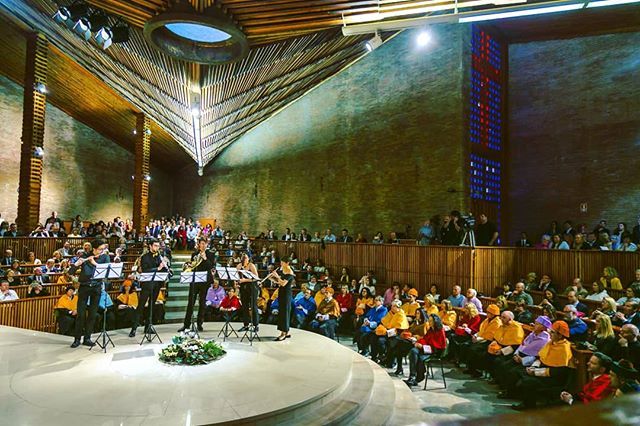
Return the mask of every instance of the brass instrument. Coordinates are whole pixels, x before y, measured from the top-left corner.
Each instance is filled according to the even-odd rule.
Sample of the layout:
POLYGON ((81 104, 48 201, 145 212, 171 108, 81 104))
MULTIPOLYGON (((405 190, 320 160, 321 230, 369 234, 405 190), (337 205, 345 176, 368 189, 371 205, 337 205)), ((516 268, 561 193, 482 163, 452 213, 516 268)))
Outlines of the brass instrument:
POLYGON ((187 263, 185 263, 185 268, 184 266, 183 272, 194 272, 194 271, 205 259, 201 256, 201 252, 198 252, 198 253, 191 262, 187 263))

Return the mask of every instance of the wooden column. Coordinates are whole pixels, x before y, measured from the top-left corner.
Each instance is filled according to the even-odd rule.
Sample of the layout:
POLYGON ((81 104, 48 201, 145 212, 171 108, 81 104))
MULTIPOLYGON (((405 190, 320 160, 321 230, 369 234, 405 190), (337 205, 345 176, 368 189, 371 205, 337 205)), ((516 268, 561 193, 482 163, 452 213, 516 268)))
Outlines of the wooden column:
POLYGON ((148 222, 148 202, 150 171, 150 141, 151 135, 150 126, 151 122, 149 118, 143 114, 137 114, 136 131, 135 165, 134 184, 134 194, 133 225, 139 232, 143 232, 148 222))
POLYGON ((48 50, 48 42, 42 34, 29 34, 27 38, 26 67, 24 89, 23 123, 21 153, 17 227, 22 232, 29 233, 35 228, 39 221, 43 163, 42 156, 36 156, 36 149, 43 147, 45 123, 46 95, 43 90, 37 90, 46 87, 48 66, 47 62, 48 50))

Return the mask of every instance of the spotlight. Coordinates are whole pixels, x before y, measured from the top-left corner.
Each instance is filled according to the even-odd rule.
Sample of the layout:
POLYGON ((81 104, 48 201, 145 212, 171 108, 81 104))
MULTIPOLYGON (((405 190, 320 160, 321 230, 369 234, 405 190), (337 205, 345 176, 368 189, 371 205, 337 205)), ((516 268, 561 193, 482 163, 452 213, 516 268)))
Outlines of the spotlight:
POLYGON ((76 22, 72 29, 74 33, 85 39, 86 42, 91 39, 91 24, 88 18, 84 17, 80 17, 76 22))
POLYGON ((112 35, 111 40, 115 43, 123 43, 128 42, 130 37, 129 34, 129 27, 123 24, 119 24, 111 28, 112 35))
POLYGON ((194 107, 191 111, 191 113, 192 117, 197 118, 199 118, 201 114, 201 112, 199 108, 198 107, 194 107))
POLYGON ((108 48, 112 43, 112 37, 113 35, 111 30, 108 26, 108 17, 102 12, 97 12, 92 15, 89 19, 90 25, 93 32, 95 33, 94 38, 95 42, 104 50, 108 48))
POLYGON ((133 131, 133 135, 137 135, 137 131, 135 128, 133 131))
POLYGON ((374 37, 366 42, 365 46, 368 52, 371 52, 380 46, 383 42, 381 38, 377 32, 376 32, 374 37))
POLYGON ((61 24, 65 24, 66 26, 67 22, 71 19, 71 13, 67 7, 61 6, 53 16, 53 19, 56 23, 61 24))
POLYGON ((417 44, 419 47, 423 47, 427 45, 431 40, 431 36, 429 32, 425 30, 422 30, 418 35, 416 39, 417 44))
MULTIPOLYGON (((88 4, 81 2, 75 2, 70 6, 68 8, 69 18, 64 21, 69 29, 74 29, 75 25, 81 18, 86 17, 88 10, 88 4)), ((87 21, 87 25, 89 25, 88 20, 87 21)))
POLYGON ((131 175, 131 180, 135 180, 135 175, 131 175))
POLYGON ((40 159, 42 159, 44 155, 44 151, 42 147, 41 147, 38 146, 33 149, 33 157, 40 159))
POLYGON ((152 133, 150 129, 146 128, 148 129, 145 129, 144 133, 147 135, 151 135, 151 133, 152 133))
POLYGON ((203 175, 203 167, 198 167, 197 174, 198 172, 198 176, 202 177, 203 175))
POLYGON ((145 177, 144 177, 146 181, 150 181, 151 180, 151 176, 149 175, 145 175, 145 177))
POLYGON ((48 93, 48 91, 45 84, 41 82, 39 82, 34 84, 34 90, 42 94, 44 94, 48 93))

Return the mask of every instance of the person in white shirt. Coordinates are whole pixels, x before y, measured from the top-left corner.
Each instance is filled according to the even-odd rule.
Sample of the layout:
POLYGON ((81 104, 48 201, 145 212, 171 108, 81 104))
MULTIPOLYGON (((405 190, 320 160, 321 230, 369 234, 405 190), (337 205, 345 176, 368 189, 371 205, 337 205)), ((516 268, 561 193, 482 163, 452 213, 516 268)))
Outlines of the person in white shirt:
POLYGON ((0 302, 10 301, 14 300, 18 300, 19 298, 16 292, 13 290, 9 288, 9 282, 7 281, 2 281, 0 284, 0 302))
POLYGON ((585 297, 586 300, 602 301, 605 297, 609 297, 609 296, 605 288, 604 289, 602 285, 599 281, 594 281, 592 285, 592 293, 585 297))

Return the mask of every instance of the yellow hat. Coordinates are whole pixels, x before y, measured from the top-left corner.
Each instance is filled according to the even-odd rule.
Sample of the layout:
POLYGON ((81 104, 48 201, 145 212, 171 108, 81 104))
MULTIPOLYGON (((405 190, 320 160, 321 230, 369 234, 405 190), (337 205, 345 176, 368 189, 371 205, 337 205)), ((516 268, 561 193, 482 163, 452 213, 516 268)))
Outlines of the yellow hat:
POLYGON ((497 305, 493 304, 490 304, 487 308, 486 312, 489 313, 490 313, 496 316, 499 316, 501 312, 500 313, 500 309, 497 305))
POLYGON ((387 328, 382 325, 378 325, 375 330, 375 334, 379 336, 383 336, 387 334, 387 328))
POLYGON ((417 289, 413 288, 411 288, 408 292, 409 295, 411 296, 418 297, 418 293, 417 289))

